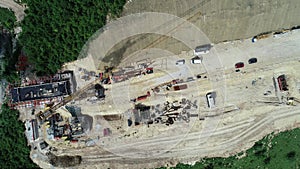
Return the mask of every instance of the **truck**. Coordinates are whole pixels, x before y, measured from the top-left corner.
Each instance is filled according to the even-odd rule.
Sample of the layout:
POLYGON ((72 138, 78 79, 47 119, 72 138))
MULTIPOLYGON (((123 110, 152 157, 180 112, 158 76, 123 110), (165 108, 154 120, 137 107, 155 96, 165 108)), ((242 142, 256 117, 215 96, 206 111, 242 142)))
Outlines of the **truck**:
POLYGON ((177 85, 173 86, 174 91, 182 90, 187 89, 188 85, 187 87, 187 84, 183 84, 181 85, 177 85))
POLYGON ((214 108, 215 106, 215 92, 210 92, 206 94, 207 103, 209 108, 214 108))

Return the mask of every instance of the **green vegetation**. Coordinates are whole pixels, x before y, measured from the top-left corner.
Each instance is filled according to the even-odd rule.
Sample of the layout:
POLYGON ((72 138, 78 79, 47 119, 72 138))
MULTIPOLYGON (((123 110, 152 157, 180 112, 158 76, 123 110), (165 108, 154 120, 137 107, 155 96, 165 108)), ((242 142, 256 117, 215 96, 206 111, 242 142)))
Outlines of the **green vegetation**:
POLYGON ((27 15, 22 23, 22 32, 19 40, 24 47, 25 52, 28 57, 30 62, 35 65, 35 70, 38 75, 57 73, 55 72, 60 69, 63 63, 77 59, 81 49, 91 35, 106 24, 106 19, 108 15, 112 18, 117 17, 121 12, 126 0, 71 0, 67 1, 55 0, 46 0, 42 2, 34 0, 25 0, 21 2, 26 3, 29 8, 25 11, 27 15))
POLYGON ((16 20, 16 16, 15 18, 14 12, 6 8, 1 8, 0 6, 0 25, 9 30, 13 30, 13 29, 15 26, 16 20))
POLYGON ((19 116, 19 112, 15 110, 11 110, 8 106, 7 104, 3 104, 1 108, 0 117, 0 158, 1 168, 38 168, 31 160, 29 156, 30 152, 30 148, 27 146, 27 142, 24 133, 25 128, 22 122, 18 120, 19 116))
MULTIPOLYGON (((5 50, 4 57, 0 59, 0 77, 5 79, 13 83, 20 80, 15 66, 22 47, 24 47, 24 50, 30 61, 35 67, 36 72, 40 75, 56 73, 63 63, 76 59, 81 49, 90 36, 99 29, 106 24, 106 17, 109 16, 112 18, 119 16, 125 3, 125 0, 74 0, 64 1, 56 0, 52 1, 48 0, 42 2, 34 0, 24 0, 23 3, 26 3, 29 8, 25 11, 27 15, 21 24, 22 31, 14 53, 12 47, 12 34, 7 34, 1 41, 6 43, 1 47, 5 50)), ((18 120, 19 115, 18 111, 9 109, 8 105, 4 103, 1 108, 0 117, 0 158, 1 168, 38 168, 38 166, 32 162, 29 156, 31 150, 27 145, 24 133, 24 124, 18 120)), ((0 8, 0 25, 8 30, 12 33, 16 23, 16 19, 13 12, 4 8, 0 8)))
MULTIPOLYGON (((29 157, 30 153, 30 149, 27 145, 27 142, 24 133, 25 128, 22 122, 18 120, 19 116, 19 112, 15 110, 11 110, 5 102, 1 107, 0 114, 0 158, 1 168, 39 168, 31 160, 29 157)), ((19 81, 19 77, 16 71, 15 64, 17 61, 20 51, 20 47, 18 47, 13 54, 12 45, 12 35, 14 26, 16 19, 13 12, 5 8, 0 8, 0 26, 8 30, 11 33, 0 33, 1 45, 1 51, 5 51, 4 52, 0 60, 0 75, 1 79, 5 79, 11 82, 19 81)))
POLYGON ((20 83, 20 79, 15 66, 18 60, 18 57, 21 51, 21 46, 17 43, 16 49, 12 54, 12 50, 11 48, 12 44, 12 40, 10 36, 9 39, 7 43, 9 43, 8 46, 10 47, 6 47, 5 57, 1 59, 0 60, 1 64, 0 71, 0 77, 7 80, 9 82, 14 84, 15 83, 20 83))
POLYGON ((280 169, 285 169, 300 168, 300 143, 299 139, 300 135, 300 128, 298 128, 293 130, 280 133, 276 135, 271 134, 265 137, 261 140, 255 143, 253 147, 245 152, 246 156, 242 158, 237 157, 245 153, 242 152, 237 155, 226 158, 207 158, 203 159, 192 166, 185 164, 179 164, 174 168, 179 169, 183 169, 187 168, 194 169, 249 169, 261 168, 280 169))
POLYGON ((0 52, 2 56, 0 56, 0 75, 1 79, 5 79, 10 82, 14 83, 19 81, 19 77, 16 71, 15 63, 16 64, 21 48, 20 50, 19 44, 13 54, 13 47, 12 43, 13 37, 13 29, 15 25, 16 19, 15 15, 14 14, 11 10, 4 8, 0 8, 0 27, 2 27, 6 29, 9 33, 4 33, 0 32, 0 44, 1 52, 0 52))

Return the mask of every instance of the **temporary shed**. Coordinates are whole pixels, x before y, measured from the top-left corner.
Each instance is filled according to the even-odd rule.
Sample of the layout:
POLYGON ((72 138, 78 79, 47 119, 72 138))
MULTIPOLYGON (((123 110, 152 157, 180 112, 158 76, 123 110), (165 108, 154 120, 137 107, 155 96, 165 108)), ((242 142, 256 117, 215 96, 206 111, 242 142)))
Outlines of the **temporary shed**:
POLYGON ((194 55, 199 56, 197 55, 204 54, 208 53, 212 46, 211 44, 203 44, 205 45, 197 46, 194 51, 194 55))

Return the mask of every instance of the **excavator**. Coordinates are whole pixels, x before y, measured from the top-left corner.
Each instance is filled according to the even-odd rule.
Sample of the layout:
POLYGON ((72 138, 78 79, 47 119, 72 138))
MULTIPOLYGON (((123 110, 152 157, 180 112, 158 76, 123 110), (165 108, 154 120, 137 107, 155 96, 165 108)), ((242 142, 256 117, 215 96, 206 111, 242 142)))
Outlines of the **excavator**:
MULTIPOLYGON (((54 105, 54 104, 46 106, 47 107, 43 110, 45 111, 41 111, 37 114, 38 120, 39 118, 42 122, 43 121, 52 115, 55 111, 56 110, 60 107, 65 105, 71 101, 75 98, 79 96, 86 91, 92 87, 96 84, 102 81, 103 81, 104 78, 109 79, 110 79, 110 75, 112 71, 115 68, 106 66, 104 68, 105 70, 101 77, 84 86, 84 87, 78 90, 72 94, 66 97, 60 102, 59 103, 54 105)), ((109 84, 109 82, 111 80, 107 80, 109 84)), ((107 84, 106 82, 105 84, 107 84)))
POLYGON ((300 103, 300 99, 299 99, 295 97, 288 97, 287 100, 288 101, 287 104, 290 105, 294 105, 294 102, 296 102, 300 103))
POLYGON ((100 82, 100 80, 98 77, 97 79, 86 85, 82 88, 78 90, 72 94, 66 97, 60 102, 57 104, 51 104, 45 107, 44 111, 40 111, 37 115, 38 119, 42 121, 43 121, 52 115, 55 111, 56 110, 60 107, 65 105, 71 101, 75 98, 82 94, 84 92, 92 87, 96 84, 100 82))

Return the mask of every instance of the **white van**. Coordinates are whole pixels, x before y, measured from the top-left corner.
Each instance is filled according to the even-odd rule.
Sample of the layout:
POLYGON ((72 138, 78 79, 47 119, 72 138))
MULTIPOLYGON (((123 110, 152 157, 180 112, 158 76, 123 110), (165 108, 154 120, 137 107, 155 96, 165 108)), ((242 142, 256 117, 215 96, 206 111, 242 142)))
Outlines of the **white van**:
POLYGON ((191 59, 191 64, 201 64, 202 62, 202 60, 203 58, 199 56, 195 56, 195 57, 191 59))

